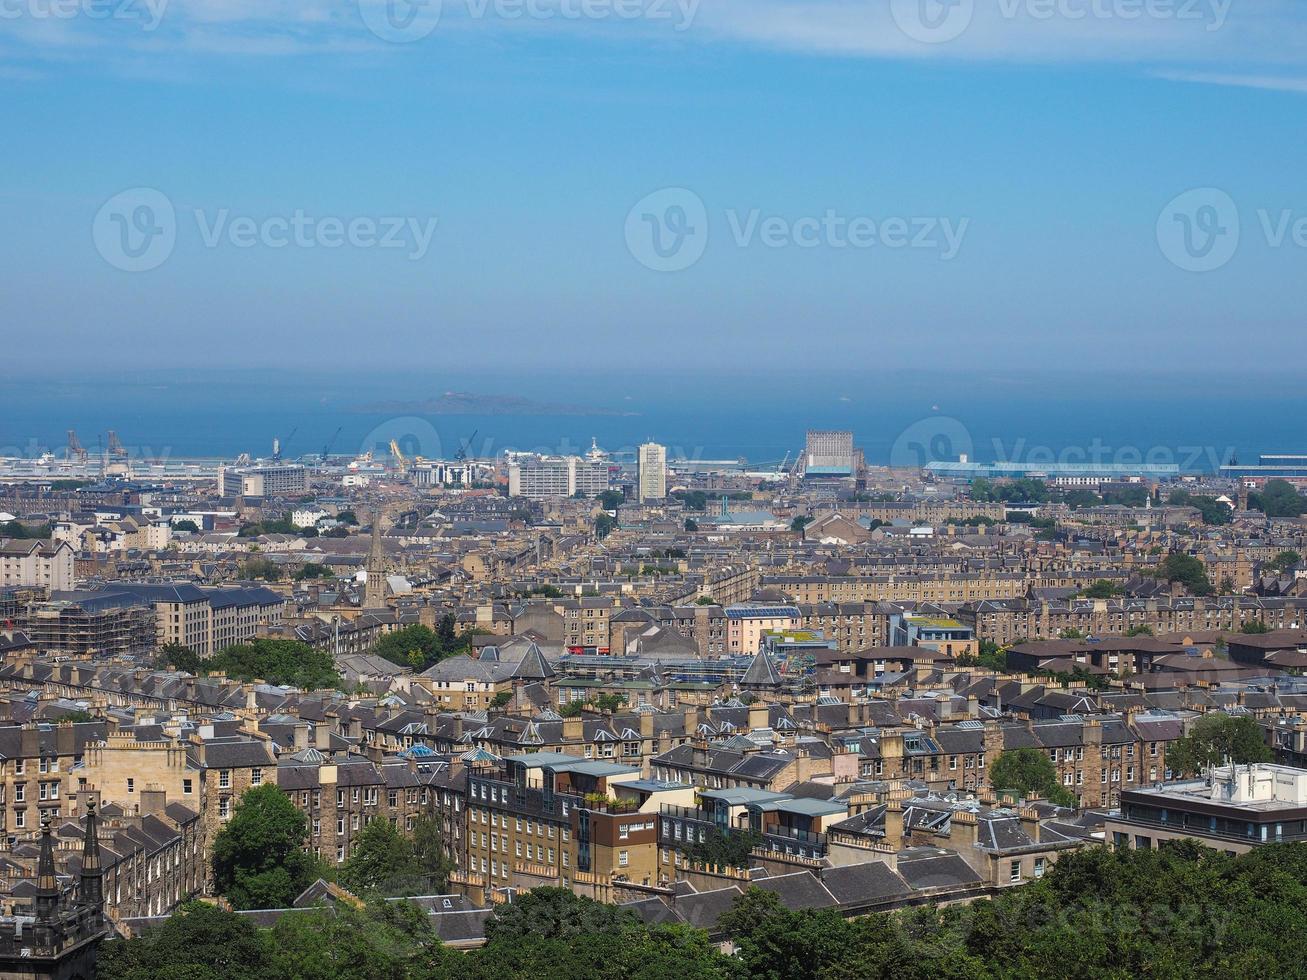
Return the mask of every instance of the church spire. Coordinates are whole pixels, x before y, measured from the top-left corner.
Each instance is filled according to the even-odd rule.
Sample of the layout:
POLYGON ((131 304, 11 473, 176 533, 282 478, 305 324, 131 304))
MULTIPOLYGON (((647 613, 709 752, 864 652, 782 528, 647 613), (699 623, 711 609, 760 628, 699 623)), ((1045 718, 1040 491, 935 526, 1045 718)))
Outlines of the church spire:
POLYGON ((99 912, 103 907, 103 871, 98 840, 98 821, 94 799, 87 802, 86 827, 83 848, 79 895, 80 903, 99 912))
POLYGON ((58 881, 56 874, 53 850, 53 839, 49 819, 42 821, 42 829, 37 867, 37 884, 35 897, 36 917, 39 922, 50 925, 55 919, 60 893, 58 881))
POLYGON ((370 548, 366 564, 366 579, 363 605, 364 609, 380 609, 385 607, 386 585, 386 566, 382 541, 383 508, 379 504, 373 511, 370 548))

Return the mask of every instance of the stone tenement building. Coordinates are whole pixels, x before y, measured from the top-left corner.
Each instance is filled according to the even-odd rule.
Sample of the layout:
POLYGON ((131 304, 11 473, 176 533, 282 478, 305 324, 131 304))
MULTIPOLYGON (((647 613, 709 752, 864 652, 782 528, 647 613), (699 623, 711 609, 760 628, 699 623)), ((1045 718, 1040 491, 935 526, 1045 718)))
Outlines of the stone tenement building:
POLYGON ((977 637, 1003 645, 1034 638, 1055 638, 1064 631, 1074 629, 1086 636, 1119 636, 1145 626, 1157 634, 1188 634, 1221 631, 1234 633, 1247 623, 1262 622, 1274 630, 1302 624, 1307 618, 1307 599, 1239 596, 1212 598, 1190 597, 1097 600, 1083 599, 1038 601, 1029 599, 993 600, 966 604, 957 611, 957 618, 974 629, 977 637))

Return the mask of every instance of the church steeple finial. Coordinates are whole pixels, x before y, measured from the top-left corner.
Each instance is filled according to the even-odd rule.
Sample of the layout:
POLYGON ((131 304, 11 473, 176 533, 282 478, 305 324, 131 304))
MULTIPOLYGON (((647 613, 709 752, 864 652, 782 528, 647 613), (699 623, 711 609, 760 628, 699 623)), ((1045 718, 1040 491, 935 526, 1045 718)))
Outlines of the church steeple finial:
POLYGON ((94 799, 87 802, 86 826, 83 847, 82 862, 79 889, 79 899, 81 903, 98 911, 103 909, 103 871, 98 836, 98 821, 94 799))
POLYGON ((55 919, 60 893, 55 867, 53 848, 53 838, 49 819, 42 821, 42 829, 37 867, 37 883, 35 901, 37 920, 43 923, 52 923, 55 919))

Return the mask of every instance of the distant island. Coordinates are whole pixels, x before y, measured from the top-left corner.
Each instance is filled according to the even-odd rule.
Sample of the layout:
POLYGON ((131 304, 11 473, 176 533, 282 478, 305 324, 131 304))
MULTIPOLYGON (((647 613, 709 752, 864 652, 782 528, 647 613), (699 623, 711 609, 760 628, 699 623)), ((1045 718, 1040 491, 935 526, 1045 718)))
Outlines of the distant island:
POLYGON ((436 397, 415 401, 389 401, 362 406, 358 411, 368 413, 401 413, 427 415, 496 415, 623 416, 638 414, 613 409, 541 402, 521 397, 478 394, 463 392, 446 392, 436 397))

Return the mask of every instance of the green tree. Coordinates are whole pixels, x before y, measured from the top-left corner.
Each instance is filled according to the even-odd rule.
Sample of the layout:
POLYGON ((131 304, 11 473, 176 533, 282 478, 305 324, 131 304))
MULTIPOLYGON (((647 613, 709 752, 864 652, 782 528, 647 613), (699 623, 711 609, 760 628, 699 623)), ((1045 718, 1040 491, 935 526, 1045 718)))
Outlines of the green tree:
POLYGON ((1269 561, 1268 563, 1271 568, 1281 572, 1287 571, 1297 565, 1302 561, 1302 557, 1297 551, 1291 550, 1286 550, 1280 552, 1269 561))
POLYGON ((251 557, 241 565, 240 574, 242 578, 254 580, 262 580, 272 582, 278 581, 282 576, 282 569, 276 564, 266 558, 260 557, 251 557))
POLYGON ((599 497, 600 506, 606 510, 615 510, 625 502, 625 495, 622 491, 613 489, 603 492, 599 497))
POLYGON ((1260 494, 1250 497, 1250 508, 1256 503, 1255 509, 1260 509, 1267 517, 1278 518, 1294 518, 1302 515, 1307 508, 1307 503, 1292 484, 1282 479, 1275 479, 1267 482, 1260 494))
POLYGON ((618 527, 616 519, 606 513, 602 513, 595 519, 594 528, 596 536, 599 540, 603 540, 618 527))
POLYGON ((580 897, 568 889, 553 887, 539 887, 522 894, 511 904, 497 906, 494 914, 486 923, 486 939, 493 944, 501 944, 508 940, 523 940, 528 938, 567 939, 608 931, 621 932, 632 930, 639 922, 630 910, 580 897))
POLYGON ((1221 713, 1208 713, 1197 720, 1188 733, 1168 746, 1166 757, 1168 767, 1177 775, 1197 775, 1209 767, 1229 762, 1246 764, 1272 761, 1274 755, 1267 744, 1264 731, 1255 719, 1249 716, 1232 716, 1221 713))
POLYGON ((1246 623, 1241 627, 1240 632, 1247 635, 1257 635, 1269 633, 1273 630, 1262 620, 1253 620, 1246 623))
POLYGON ((796 516, 791 523, 790 530, 796 533, 802 533, 808 524, 812 521, 812 517, 802 516, 796 516))
POLYGON ((377 818, 370 821, 356 839, 354 850, 338 871, 338 881, 357 895, 377 889, 390 896, 397 879, 411 877, 414 861, 413 844, 389 820, 377 818))
POLYGON ((1036 793, 1060 806, 1075 806, 1075 797, 1061 785, 1056 768, 1046 753, 1033 748, 1022 748, 1002 752, 989 771, 990 784, 996 792, 1014 792, 1023 797, 1036 793))
POLYGON ((162 924, 145 932, 140 938, 129 940, 118 939, 102 945, 97 964, 97 977, 101 980, 224 980, 233 976, 254 980, 271 980, 278 975, 270 971, 270 949, 265 938, 249 920, 215 905, 201 902, 191 902, 183 905, 162 924))
POLYGON ((232 817, 214 839, 212 858, 215 889, 238 909, 285 908, 323 872, 319 862, 304 850, 307 837, 307 819, 277 786, 267 783, 245 791, 237 803, 232 817))
POLYGON ((414 624, 384 635, 373 649, 373 653, 399 665, 422 670, 455 653, 453 648, 447 649, 440 636, 426 625, 414 624))
POLYGON ((1094 599, 1108 599, 1121 596, 1125 594, 1124 588, 1108 580, 1098 580, 1080 592, 1083 597, 1094 599))
POLYGON ((740 868, 747 867, 751 859, 752 851, 762 844, 761 836, 751 831, 736 829, 725 831, 710 826, 703 841, 688 843, 682 847, 683 852, 692 860, 708 866, 740 868))
POLYGON ((171 527, 173 532, 186 533, 199 533, 201 529, 195 521, 188 519, 183 519, 172 523, 171 527))
POLYGON ((449 874, 456 868, 446 852, 444 835, 440 821, 424 814, 415 820, 412 835, 414 859, 418 873, 426 880, 428 893, 441 893, 447 890, 449 874))
POLYGON ((691 518, 686 518, 684 522, 684 530, 688 533, 698 532, 698 522, 691 518))
POLYGON ((1124 634, 1128 637, 1145 636, 1151 636, 1155 635, 1153 628, 1145 624, 1141 624, 1132 627, 1124 634))
POLYGON ((175 670, 197 675, 202 674, 204 662, 201 657, 191 649, 179 643, 170 643, 163 646, 155 662, 156 669, 167 670, 175 670))
POLYGON ((296 581, 303 581, 331 577, 332 573, 329 567, 320 563, 306 562, 295 572, 294 577, 296 581))
POLYGON ((1203 563, 1196 557, 1180 553, 1172 553, 1159 565, 1157 576, 1165 581, 1181 583, 1191 594, 1204 596, 1211 595, 1214 591, 1203 563))
POLYGON ((203 668, 211 672, 223 672, 230 678, 246 682, 260 679, 270 684, 294 686, 307 690, 340 687, 342 680, 337 672, 330 652, 316 649, 299 641, 267 638, 256 638, 248 642, 227 647, 216 656, 203 661, 203 668))

